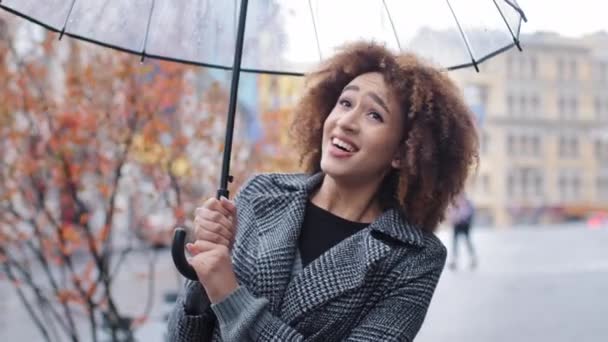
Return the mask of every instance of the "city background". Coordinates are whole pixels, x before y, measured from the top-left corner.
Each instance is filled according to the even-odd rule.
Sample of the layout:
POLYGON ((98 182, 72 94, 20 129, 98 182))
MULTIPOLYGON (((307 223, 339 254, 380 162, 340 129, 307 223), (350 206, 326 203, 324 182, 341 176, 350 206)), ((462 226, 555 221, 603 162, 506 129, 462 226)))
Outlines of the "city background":
MULTIPOLYGON (((149 60, 142 63, 135 57, 71 39, 58 41, 56 35, 0 11, 0 265, 0 340, 95 340, 111 340, 112 333, 142 341, 164 341, 167 315, 184 280, 173 267, 168 247, 176 224, 189 224, 194 208, 215 192, 218 185, 230 79, 230 72, 149 60)), ((467 188, 476 210, 472 236, 478 259, 477 268, 470 268, 466 252, 454 269, 446 266, 418 341, 606 341, 608 334, 604 321, 608 314, 608 153, 608 24, 593 24, 567 17, 568 6, 557 6, 561 20, 526 31, 521 38, 523 51, 512 49, 481 64, 479 74, 471 69, 450 72, 475 115, 481 144, 479 169, 468 179, 467 188)), ((289 143, 290 114, 304 86, 302 77, 242 74, 233 154, 231 194, 251 173, 298 170, 298 160, 289 143)), ((261 20, 247 29, 257 32, 265 48, 281 46, 280 23, 261 20)), ((452 228, 444 223, 438 232, 453 261, 452 228)), ((537 3, 527 16, 549 15, 537 3)))

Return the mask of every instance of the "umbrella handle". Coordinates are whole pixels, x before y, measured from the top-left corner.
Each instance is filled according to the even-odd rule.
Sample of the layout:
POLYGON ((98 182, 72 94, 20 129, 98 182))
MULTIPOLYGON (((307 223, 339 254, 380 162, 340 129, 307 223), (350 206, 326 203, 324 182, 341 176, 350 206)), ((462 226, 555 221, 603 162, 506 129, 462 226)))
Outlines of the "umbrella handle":
MULTIPOLYGON (((195 281, 199 280, 195 270, 188 262, 185 255, 185 250, 184 250, 186 238, 186 228, 179 226, 175 229, 171 248, 172 256, 175 265, 179 272, 185 277, 191 280, 195 281)), ((229 191, 224 187, 219 189, 218 189, 216 197, 218 200, 222 197, 229 198, 229 191)), ((232 176, 229 176, 225 179, 232 181, 232 176)))
POLYGON ((185 277, 189 279, 194 281, 198 281, 198 278, 196 272, 192 266, 188 262, 186 258, 184 249, 186 237, 186 231, 184 227, 178 226, 175 230, 171 250, 174 263, 179 272, 185 277))

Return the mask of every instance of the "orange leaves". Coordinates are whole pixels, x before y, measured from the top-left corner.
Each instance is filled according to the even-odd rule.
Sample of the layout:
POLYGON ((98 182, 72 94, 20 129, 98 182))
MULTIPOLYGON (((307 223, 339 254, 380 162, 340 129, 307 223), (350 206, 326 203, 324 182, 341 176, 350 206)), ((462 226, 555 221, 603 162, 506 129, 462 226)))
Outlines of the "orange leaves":
POLYGON ((105 225, 104 225, 98 234, 97 238, 102 243, 106 241, 111 231, 111 225, 107 224, 105 225))
POLYGON ((189 144, 190 140, 189 138, 183 135, 179 135, 174 139, 173 144, 173 145, 176 149, 180 150, 187 146, 189 144))
POLYGON ((58 290, 56 294, 56 298, 62 303, 74 303, 83 304, 84 302, 83 298, 77 293, 77 291, 70 289, 60 289, 62 290, 58 290))
POLYGON ((69 130, 74 130, 78 129, 79 125, 78 114, 73 112, 65 112, 67 113, 63 113, 57 117, 58 125, 60 129, 64 130, 68 129, 69 130))
POLYGON ((60 233, 63 240, 67 242, 79 242, 80 240, 80 235, 72 224, 64 224, 60 229, 60 233))
POLYGON ((101 195, 105 198, 109 198, 112 191, 111 192, 111 188, 108 184, 102 183, 100 184, 98 184, 97 188, 101 195))
POLYGON ((84 213, 80 215, 79 220, 80 225, 86 225, 89 221, 89 214, 85 213, 84 213))
POLYGON ((176 207, 174 208, 173 209, 173 213, 175 218, 178 222, 182 222, 184 221, 186 217, 186 213, 184 209, 181 207, 176 207))
POLYGON ((98 287, 98 283, 96 282, 91 282, 86 291, 87 292, 85 292, 88 299, 92 298, 96 292, 96 291, 98 287))

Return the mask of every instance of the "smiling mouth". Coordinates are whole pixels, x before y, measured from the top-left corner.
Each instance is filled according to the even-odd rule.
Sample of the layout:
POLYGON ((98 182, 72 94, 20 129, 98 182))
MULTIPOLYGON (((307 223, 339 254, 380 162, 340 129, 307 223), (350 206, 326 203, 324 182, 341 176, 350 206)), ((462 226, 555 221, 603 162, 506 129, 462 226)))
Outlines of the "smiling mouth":
POLYGON ((336 137, 335 137, 331 139, 331 144, 337 148, 341 150, 346 152, 353 153, 357 152, 359 150, 358 147, 354 145, 336 137))

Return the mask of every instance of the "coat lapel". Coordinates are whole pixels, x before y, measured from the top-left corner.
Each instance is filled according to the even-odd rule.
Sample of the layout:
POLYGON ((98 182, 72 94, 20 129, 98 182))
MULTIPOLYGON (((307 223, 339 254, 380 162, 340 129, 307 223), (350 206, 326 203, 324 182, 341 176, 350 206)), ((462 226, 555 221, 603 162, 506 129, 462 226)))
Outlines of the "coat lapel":
POLYGON ((303 315, 333 298, 351 289, 358 287, 364 282, 367 272, 381 260, 385 258, 390 250, 389 246, 372 237, 369 227, 343 241, 326 252, 303 269, 301 273, 297 275, 287 289, 282 307, 281 315, 287 322, 292 323, 303 315))
POLYGON ((343 241, 326 252, 307 266, 292 280, 292 270, 296 254, 299 236, 305 213, 306 205, 311 192, 322 180, 323 174, 317 174, 310 177, 282 176, 276 176, 275 181, 282 190, 259 195, 253 201, 260 241, 256 271, 256 288, 259 295, 268 298, 271 312, 291 323, 308 312, 347 291, 361 286, 365 281, 368 273, 390 254, 392 248, 384 237, 413 245, 423 246, 423 236, 421 231, 409 225, 402 215, 396 210, 388 210, 368 227, 343 241))
POLYGON ((304 177, 295 178, 287 176, 283 179, 279 175, 277 181, 283 191, 260 195, 254 200, 255 220, 259 233, 260 244, 256 271, 256 287, 259 294, 269 300, 271 312, 278 313, 286 288, 292 277, 292 270, 300 231, 303 220, 309 192, 319 183, 322 177, 316 175, 311 177, 304 177))

